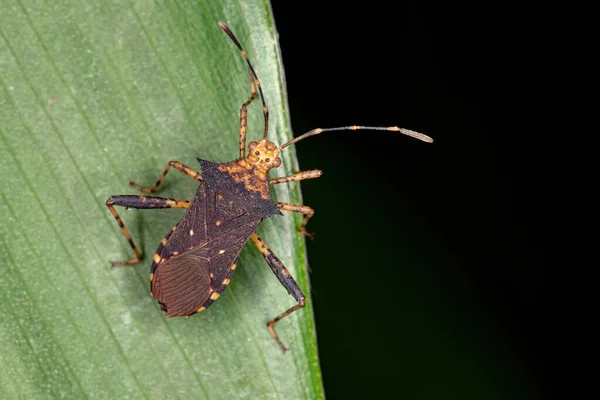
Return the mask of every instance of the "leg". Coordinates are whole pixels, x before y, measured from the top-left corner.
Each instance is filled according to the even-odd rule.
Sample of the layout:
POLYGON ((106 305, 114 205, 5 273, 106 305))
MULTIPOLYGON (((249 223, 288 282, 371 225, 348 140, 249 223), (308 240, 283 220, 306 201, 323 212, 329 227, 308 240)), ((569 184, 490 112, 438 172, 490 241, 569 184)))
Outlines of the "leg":
POLYGON ((305 227, 309 220, 314 214, 314 210, 310 207, 306 206, 287 203, 275 202, 276 206, 281 210, 300 213, 306 215, 303 221, 298 229, 303 235, 313 238, 314 234, 306 231, 305 227))
POLYGON ((113 196, 106 200, 106 204, 112 214, 117 221, 124 235, 128 241, 136 257, 125 261, 111 262, 111 267, 115 267, 121 265, 127 265, 136 263, 140 261, 142 256, 140 252, 135 245, 127 229, 124 225, 114 206, 121 206, 127 208, 143 209, 164 208, 188 208, 191 202, 186 200, 182 200, 150 196, 125 195, 121 196, 113 196))
POLYGON ((151 188, 142 187, 132 181, 129 182, 130 185, 140 191, 147 193, 154 193, 169 171, 171 167, 173 167, 181 172, 194 179, 201 182, 203 180, 201 174, 189 167, 182 163, 178 161, 170 161, 162 174, 151 188))
POLYGON ((297 304, 267 323, 267 327, 271 335, 279 345, 284 353, 287 349, 282 343, 274 329, 275 323, 301 308, 305 306, 305 296, 289 272, 283 264, 258 235, 254 233, 251 238, 280 282, 286 289, 291 296, 299 303, 297 304))
POLYGON ((322 175, 322 171, 318 170, 311 170, 305 171, 297 172, 289 176, 282 177, 269 180, 270 185, 290 182, 303 180, 308 179, 312 179, 320 177, 322 175))

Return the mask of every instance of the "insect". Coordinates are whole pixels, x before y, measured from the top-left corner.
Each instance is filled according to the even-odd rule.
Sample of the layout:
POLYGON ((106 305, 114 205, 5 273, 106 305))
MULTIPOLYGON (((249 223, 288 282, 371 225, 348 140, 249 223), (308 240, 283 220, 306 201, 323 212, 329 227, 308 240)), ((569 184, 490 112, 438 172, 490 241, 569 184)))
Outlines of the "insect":
POLYGON ((301 234, 311 236, 305 229, 308 221, 314 214, 314 209, 304 205, 275 202, 271 199, 269 187, 273 185, 317 178, 323 173, 319 170, 301 171, 288 176, 269 179, 269 171, 281 165, 280 152, 289 146, 308 137, 331 131, 358 130, 380 130, 400 132, 426 142, 432 142, 431 138, 420 133, 396 127, 381 127, 351 126, 312 130, 280 146, 268 140, 268 127, 269 113, 258 76, 243 47, 229 28, 224 23, 219 22, 220 27, 237 47, 246 61, 250 78, 250 97, 240 108, 239 159, 219 164, 199 159, 202 174, 178 161, 169 161, 163 172, 151 188, 143 187, 130 180, 130 185, 143 192, 150 194, 155 192, 169 171, 173 168, 198 181, 199 187, 192 201, 144 195, 118 195, 108 198, 106 204, 133 250, 135 257, 125 261, 111 263, 112 267, 138 263, 143 258, 114 206, 139 209, 178 208, 186 209, 184 216, 163 238, 153 257, 150 273, 151 293, 168 317, 187 316, 206 310, 222 294, 229 284, 235 270, 238 257, 249 238, 254 243, 277 278, 289 294, 293 296, 297 304, 267 322, 268 330, 283 352, 287 350, 274 329, 274 324, 306 305, 306 297, 282 262, 255 231, 262 221, 283 211, 299 213, 305 216, 298 229, 301 234), (264 135, 259 142, 251 141, 246 152, 247 108, 258 96, 261 100, 264 119, 264 135))

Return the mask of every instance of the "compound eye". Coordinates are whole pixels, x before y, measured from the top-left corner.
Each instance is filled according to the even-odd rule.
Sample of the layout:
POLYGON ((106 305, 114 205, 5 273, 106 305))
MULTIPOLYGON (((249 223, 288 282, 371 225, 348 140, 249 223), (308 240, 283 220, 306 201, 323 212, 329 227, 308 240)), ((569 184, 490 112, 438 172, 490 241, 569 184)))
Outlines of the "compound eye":
POLYGON ((248 147, 250 150, 254 150, 257 146, 258 143, 254 141, 253 141, 249 143, 248 147))
POLYGON ((281 159, 278 157, 276 157, 273 161, 273 167, 277 168, 278 167, 281 165, 281 159))

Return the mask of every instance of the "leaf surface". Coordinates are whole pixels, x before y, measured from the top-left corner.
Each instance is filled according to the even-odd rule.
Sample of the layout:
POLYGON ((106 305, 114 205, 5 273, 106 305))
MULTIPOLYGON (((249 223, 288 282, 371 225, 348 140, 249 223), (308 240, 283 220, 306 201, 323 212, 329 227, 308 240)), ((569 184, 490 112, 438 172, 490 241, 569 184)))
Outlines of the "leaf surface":
MULTIPOLYGON (((0 0, 0 273, 0 398, 127 398, 294 399, 323 397, 312 310, 309 306, 278 324, 278 332, 291 351, 283 356, 265 327, 265 322, 294 304, 257 251, 249 245, 243 251, 230 287, 208 310, 189 318, 166 318, 149 294, 149 260, 163 237, 183 215, 183 210, 118 210, 146 259, 138 265, 110 270, 108 261, 128 259, 133 253, 103 202, 111 195, 137 193, 128 184, 129 179, 150 187, 171 159, 198 168, 195 156, 221 163, 238 157, 239 108, 250 94, 247 68, 238 50, 216 24, 224 20, 243 43, 258 72, 270 111, 270 139, 280 144, 290 137, 282 66, 269 2, 210 1, 206 2, 130 1, 111 2, 0 0)), ((293 274, 306 294, 308 287, 304 240, 297 232, 300 216, 288 214, 265 221, 257 230, 293 274)), ((192 199, 198 183, 175 171, 170 173, 156 195, 192 199)), ((264 126, 259 100, 250 106, 248 140, 259 140, 264 126)), ((300 203, 300 193, 296 184, 276 186, 272 195, 279 201, 300 203)), ((283 165, 271 175, 284 176, 296 170, 297 162, 291 149, 282 154, 283 165)))

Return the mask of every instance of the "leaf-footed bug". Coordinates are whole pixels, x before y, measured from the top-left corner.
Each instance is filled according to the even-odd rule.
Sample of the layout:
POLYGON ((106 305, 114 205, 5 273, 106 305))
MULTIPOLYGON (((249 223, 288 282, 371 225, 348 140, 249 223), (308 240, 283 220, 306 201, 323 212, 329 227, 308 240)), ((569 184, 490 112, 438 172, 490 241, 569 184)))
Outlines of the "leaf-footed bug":
POLYGON ((131 186, 145 193, 154 193, 172 167, 201 183, 192 201, 143 195, 120 195, 111 197, 105 202, 128 241, 135 255, 132 259, 111 263, 112 267, 137 263, 142 257, 114 206, 139 209, 174 208, 185 208, 186 212, 180 222, 167 233, 155 253, 150 270, 151 293, 167 316, 188 316, 205 310, 220 296, 228 285, 236 268, 237 260, 248 239, 252 239, 277 278, 298 303, 266 323, 269 331, 284 352, 287 350, 273 328, 276 322, 305 306, 305 296, 284 265, 255 231, 260 223, 274 214, 281 214, 280 210, 299 213, 305 216, 298 229, 303 235, 312 236, 305 229, 307 223, 314 214, 314 210, 308 206, 271 201, 269 185, 319 178, 322 172, 318 170, 303 171, 279 178, 269 179, 268 174, 270 170, 281 165, 280 152, 287 147, 308 137, 331 131, 358 130, 381 130, 398 132, 431 143, 431 138, 418 132, 396 127, 349 126, 323 129, 314 129, 280 146, 267 140, 269 115, 260 82, 246 52, 236 37, 224 23, 219 22, 219 26, 237 46, 248 66, 251 94, 240 110, 239 147, 239 159, 219 164, 199 159, 202 174, 178 161, 170 161, 162 174, 151 188, 146 188, 130 181, 131 186), (264 135, 259 142, 251 141, 246 152, 247 108, 256 98, 260 96, 264 118, 264 135))

